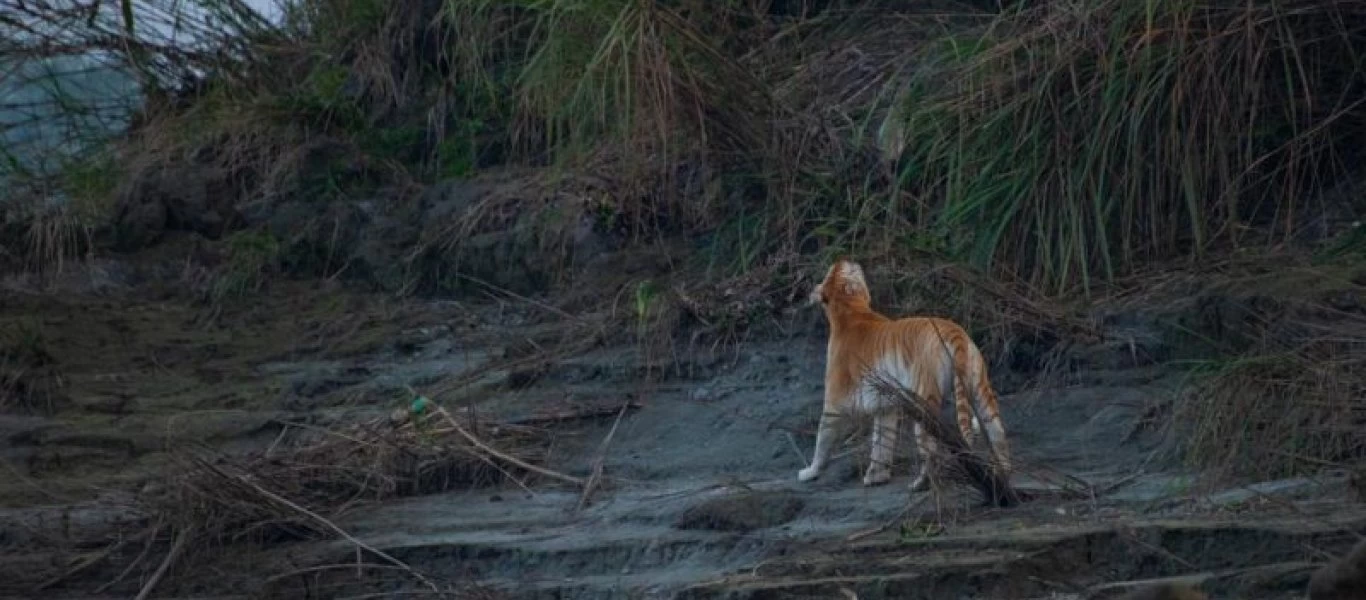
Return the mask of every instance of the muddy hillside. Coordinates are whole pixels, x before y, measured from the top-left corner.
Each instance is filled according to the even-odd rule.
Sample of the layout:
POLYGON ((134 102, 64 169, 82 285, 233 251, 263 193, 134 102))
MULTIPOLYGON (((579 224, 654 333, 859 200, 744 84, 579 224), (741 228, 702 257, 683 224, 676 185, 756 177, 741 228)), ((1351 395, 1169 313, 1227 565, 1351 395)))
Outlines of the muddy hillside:
POLYGON ((1366 529, 1366 168, 1366 76, 1366 8, 1333 0, 1221 2, 823 2, 297 0, 287 3, 158 0, 74 9, 0 0, 0 78, 0 571, 2 598, 765 598, 1062 599, 1141 597, 1228 600, 1359 598, 1366 529), (939 316, 959 322, 983 352, 1014 457, 1007 502, 984 502, 986 444, 936 455, 947 467, 918 492, 912 419, 959 445, 947 406, 902 418, 890 483, 864 486, 872 434, 867 415, 849 415, 819 479, 798 481, 817 444, 830 325, 811 292, 839 256, 861 263, 875 309, 890 316, 939 316), (97 72, 119 85, 84 89, 97 72))

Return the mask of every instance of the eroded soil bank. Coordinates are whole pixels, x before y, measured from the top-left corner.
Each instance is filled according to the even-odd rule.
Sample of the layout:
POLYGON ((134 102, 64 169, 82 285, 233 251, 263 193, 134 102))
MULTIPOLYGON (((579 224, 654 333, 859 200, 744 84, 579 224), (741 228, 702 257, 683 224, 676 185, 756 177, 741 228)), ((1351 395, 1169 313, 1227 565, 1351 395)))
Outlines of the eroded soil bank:
POLYGON ((545 467, 581 480, 602 475, 586 499, 580 488, 548 478, 357 505, 332 522, 346 534, 299 540, 261 540, 187 551, 161 578, 152 597, 344 598, 431 592, 408 568, 438 586, 512 597, 829 598, 849 590, 861 598, 1073 598, 1111 595, 1139 580, 1187 576, 1220 598, 1299 598, 1313 565, 1346 550, 1366 526, 1366 513, 1344 472, 1219 490, 1202 487, 1164 449, 1162 428, 1144 427, 1155 403, 1180 387, 1182 373, 1139 357, 1162 352, 1153 334, 1074 349, 1069 370, 1046 386, 1016 384, 1024 375, 1000 374, 1004 415, 1022 471, 1015 482, 1038 497, 1016 509, 976 509, 969 494, 949 485, 940 495, 912 495, 905 489, 912 461, 901 459, 892 484, 868 489, 858 483, 867 445, 858 437, 819 481, 799 485, 795 476, 812 447, 820 397, 824 331, 819 315, 797 310, 777 333, 752 336, 741 344, 658 347, 593 339, 604 315, 560 313, 536 301, 513 298, 475 302, 397 299, 360 294, 315 281, 274 283, 253 301, 211 308, 158 281, 159 266, 108 262, 81 268, 43 287, 10 278, 0 299, 5 334, 35 357, 28 406, 8 406, 0 419, 7 476, 0 478, 1 591, 13 597, 132 598, 154 576, 172 539, 138 540, 148 521, 135 498, 164 486, 177 453, 204 447, 228 456, 259 453, 304 431, 386 417, 422 392, 452 411, 473 411, 495 422, 533 426, 549 437, 545 467), (377 549, 404 568, 372 558, 377 549))

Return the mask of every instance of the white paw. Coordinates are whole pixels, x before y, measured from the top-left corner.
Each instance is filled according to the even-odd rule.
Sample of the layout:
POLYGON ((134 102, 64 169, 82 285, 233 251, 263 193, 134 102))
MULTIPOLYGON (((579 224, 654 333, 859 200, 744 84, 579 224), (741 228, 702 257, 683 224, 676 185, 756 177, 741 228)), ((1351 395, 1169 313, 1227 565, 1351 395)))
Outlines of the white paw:
POLYGON ((819 474, 819 469, 813 466, 802 469, 798 473, 798 479, 801 483, 815 479, 819 474))

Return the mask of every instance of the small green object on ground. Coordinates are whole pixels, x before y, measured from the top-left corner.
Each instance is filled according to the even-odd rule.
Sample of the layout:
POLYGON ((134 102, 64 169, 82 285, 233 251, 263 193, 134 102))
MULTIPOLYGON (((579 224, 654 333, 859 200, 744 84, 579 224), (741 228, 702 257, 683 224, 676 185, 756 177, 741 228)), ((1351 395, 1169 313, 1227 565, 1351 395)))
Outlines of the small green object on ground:
POLYGON ((426 409, 429 402, 425 396, 417 396, 412 400, 410 407, 410 412, 415 415, 423 413, 426 409))

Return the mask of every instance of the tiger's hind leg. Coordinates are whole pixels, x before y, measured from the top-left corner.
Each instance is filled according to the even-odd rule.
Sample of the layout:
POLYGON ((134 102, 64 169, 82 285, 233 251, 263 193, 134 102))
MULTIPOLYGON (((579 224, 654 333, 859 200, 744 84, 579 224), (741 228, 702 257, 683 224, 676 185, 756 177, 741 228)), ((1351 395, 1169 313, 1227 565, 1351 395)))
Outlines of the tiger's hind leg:
POLYGON ((910 484, 910 490, 914 492, 922 492, 929 489, 932 475, 936 473, 939 466, 938 455, 939 451, 938 442, 924 430, 920 423, 915 423, 914 428, 915 440, 921 463, 918 474, 910 484))
POLYGON ((968 389, 961 373, 956 373, 954 379, 952 390, 957 419, 957 423, 967 448, 971 449, 975 444, 981 432, 981 424, 977 416, 973 411, 972 396, 968 389))
POLYGON ((891 477, 891 468, 893 461, 900 420, 900 414, 895 411, 886 411, 874 417, 873 431, 871 435, 872 441, 870 463, 863 479, 863 485, 870 486, 886 483, 891 477))

